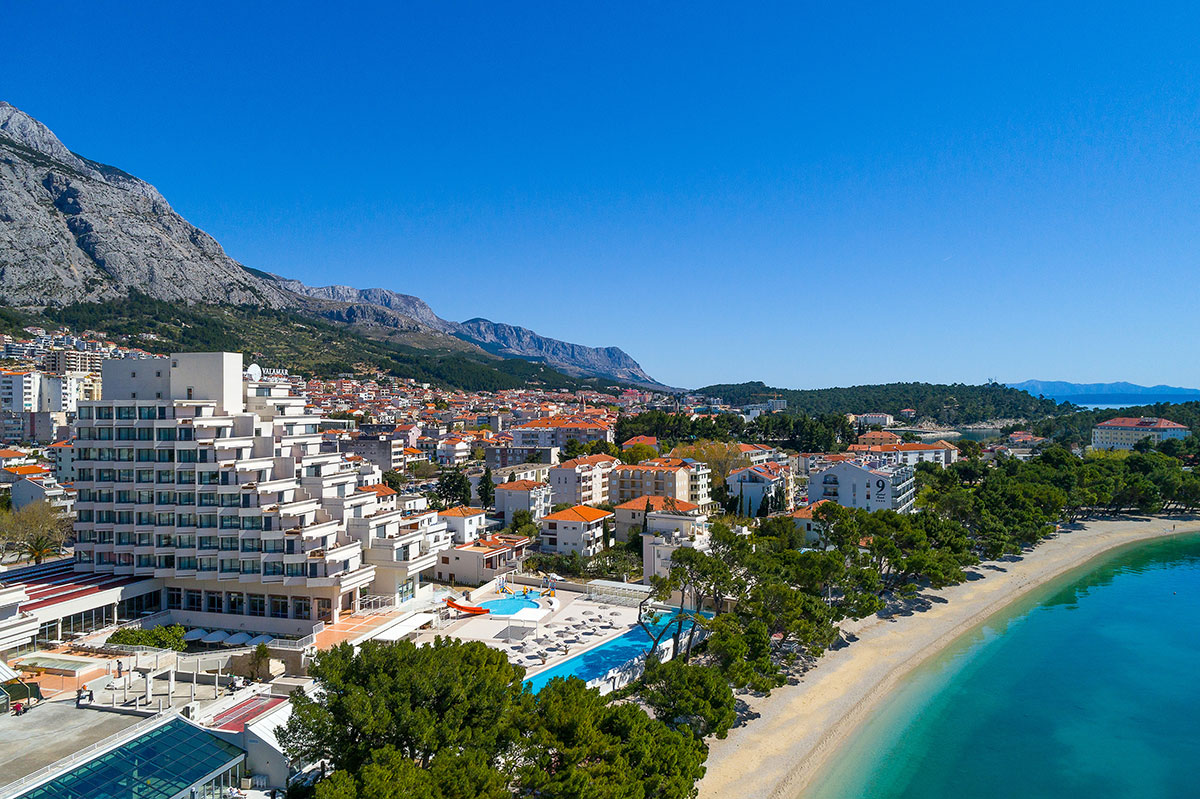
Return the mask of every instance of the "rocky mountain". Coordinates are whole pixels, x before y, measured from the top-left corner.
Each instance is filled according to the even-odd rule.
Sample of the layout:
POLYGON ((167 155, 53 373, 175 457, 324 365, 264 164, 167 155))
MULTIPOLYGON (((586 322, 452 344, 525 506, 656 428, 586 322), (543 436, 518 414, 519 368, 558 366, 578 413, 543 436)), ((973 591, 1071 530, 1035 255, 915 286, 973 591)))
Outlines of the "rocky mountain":
POLYGON ((455 333, 461 337, 477 343, 486 350, 495 354, 541 361, 572 374, 581 375, 604 375, 621 381, 645 385, 661 386, 648 375, 635 360, 622 350, 616 347, 598 348, 583 346, 541 336, 526 328, 475 318, 458 325, 455 333))
POLYGON ((536 361, 576 376, 595 376, 659 387, 631 357, 618 348, 593 348, 539 336, 528 329, 476 319, 461 324, 442 319, 420 298, 380 288, 361 289, 345 286, 311 287, 295 280, 247 268, 230 258, 213 238, 179 216, 153 186, 116 168, 74 154, 42 123, 5 102, 0 102, 0 304, 30 308, 115 300, 136 291, 155 299, 192 304, 225 304, 291 309, 337 322, 385 339, 412 334, 402 342, 417 347, 460 349, 469 346, 500 356, 536 361))
POLYGON ((46 126, 6 103, 0 101, 0 300, 10 305, 35 306, 110 299, 126 295, 131 285, 164 300, 191 302, 201 300, 280 307, 294 303, 287 291, 255 276, 228 257, 215 240, 179 216, 152 186, 115 168, 84 159, 69 151, 46 126))
POLYGON ((1144 386, 1123 381, 1106 383, 1076 383, 1061 381, 1028 380, 1018 383, 1009 383, 1010 387, 1026 391, 1034 395, 1040 395, 1058 398, 1066 398, 1083 395, 1091 396, 1108 395, 1136 396, 1141 395, 1151 396, 1174 395, 1190 398, 1200 398, 1200 390, 1166 385, 1144 386))
POLYGON ((541 362, 572 375, 597 376, 649 386, 661 386, 628 354, 616 347, 598 348, 575 344, 542 336, 526 328, 478 318, 459 323, 442 319, 420 298, 380 288, 362 289, 339 285, 312 288, 298 281, 279 278, 280 284, 289 290, 311 298, 351 304, 355 308, 373 306, 392 311, 414 320, 428 328, 450 334, 481 347, 492 354, 541 362))

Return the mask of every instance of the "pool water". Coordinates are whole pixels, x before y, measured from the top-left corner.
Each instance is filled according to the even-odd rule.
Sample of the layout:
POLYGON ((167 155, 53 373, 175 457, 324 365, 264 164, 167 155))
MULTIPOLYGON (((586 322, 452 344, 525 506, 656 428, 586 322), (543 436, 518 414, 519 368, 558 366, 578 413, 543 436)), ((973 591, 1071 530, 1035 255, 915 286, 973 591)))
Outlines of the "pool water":
POLYGON ((539 604, 535 600, 523 597, 506 597, 481 603, 480 606, 489 610, 493 616, 505 616, 512 615, 524 609, 538 608, 539 604))
MULTIPOLYGON (((602 677, 611 670, 617 668, 634 659, 647 655, 653 639, 639 626, 615 638, 536 674, 525 683, 535 694, 551 680, 558 677, 577 677, 585 682, 602 677)), ((677 614, 662 617, 652 628, 658 630, 672 622, 677 614)), ((686 635, 691 622, 685 622, 682 630, 686 635)))

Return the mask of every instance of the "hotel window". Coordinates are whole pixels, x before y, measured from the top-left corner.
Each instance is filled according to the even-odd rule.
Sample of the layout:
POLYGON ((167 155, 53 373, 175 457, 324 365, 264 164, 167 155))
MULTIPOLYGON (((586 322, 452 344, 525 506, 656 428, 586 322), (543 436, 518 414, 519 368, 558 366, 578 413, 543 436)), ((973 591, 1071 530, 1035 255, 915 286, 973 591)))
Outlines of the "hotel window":
POLYGON ((275 618, 288 618, 288 598, 279 596, 271 595, 269 604, 270 610, 270 617, 275 618))
POLYGON ((249 594, 247 598, 248 615, 260 617, 265 616, 266 603, 265 602, 265 595, 249 594))
POLYGON ((178 588, 167 588, 167 609, 182 609, 183 595, 182 589, 178 588))

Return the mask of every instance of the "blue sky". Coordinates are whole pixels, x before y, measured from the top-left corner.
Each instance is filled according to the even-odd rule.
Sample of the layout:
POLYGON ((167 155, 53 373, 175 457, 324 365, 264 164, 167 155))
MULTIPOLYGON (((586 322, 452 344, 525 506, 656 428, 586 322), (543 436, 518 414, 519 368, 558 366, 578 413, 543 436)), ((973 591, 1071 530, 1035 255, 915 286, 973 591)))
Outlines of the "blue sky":
POLYGON ((0 61, 0 97, 41 119, 72 149, 152 181, 185 217, 214 235, 241 263, 315 283, 381 286, 423 297, 445 318, 487 317, 579 343, 624 348, 658 379, 679 386, 757 379, 781 386, 810 387, 902 380, 982 382, 1031 378, 1200 385, 1195 358, 1200 241, 1200 9, 1193 4, 1014 4, 972 11, 963 4, 446 4, 94 4, 64 15, 35 3, 7 4, 0 61))

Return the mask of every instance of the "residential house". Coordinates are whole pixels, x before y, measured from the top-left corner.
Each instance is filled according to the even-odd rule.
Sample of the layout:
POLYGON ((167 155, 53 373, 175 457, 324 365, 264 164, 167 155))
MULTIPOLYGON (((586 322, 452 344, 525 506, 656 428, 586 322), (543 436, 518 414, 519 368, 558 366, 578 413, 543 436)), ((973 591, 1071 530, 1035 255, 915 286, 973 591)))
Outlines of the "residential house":
POLYGON ((481 585, 498 576, 510 573, 518 569, 531 542, 530 538, 518 535, 501 534, 480 538, 470 543, 459 545, 440 554, 434 573, 438 580, 467 585, 481 585))
POLYGON ((475 540, 486 530, 486 518, 485 511, 481 508, 473 508, 461 506, 457 506, 439 512, 439 516, 447 525, 456 544, 466 544, 475 540))
POLYGON ((767 462, 748 467, 733 471, 725 481, 730 497, 738 497, 739 513, 749 516, 761 514, 765 504, 767 512, 782 511, 790 511, 794 508, 795 496, 795 477, 792 469, 789 465, 772 462, 767 462))
POLYGON ((704 515, 700 505, 672 497, 648 495, 639 497, 615 506, 614 511, 614 533, 617 541, 626 541, 630 536, 640 533, 644 526, 649 530, 650 520, 656 513, 663 513, 696 518, 704 515))
POLYGON ((497 512, 503 516, 506 525, 513 524, 513 515, 518 511, 529 511, 535 523, 550 512, 552 503, 552 492, 549 483, 529 480, 520 480, 496 484, 495 507, 497 512))
POLYGON ((614 517, 613 513, 581 504, 543 517, 540 522, 541 532, 541 549, 546 552, 557 554, 568 554, 576 552, 585 557, 594 556, 613 543, 611 539, 606 541, 605 530, 606 523, 614 517))

